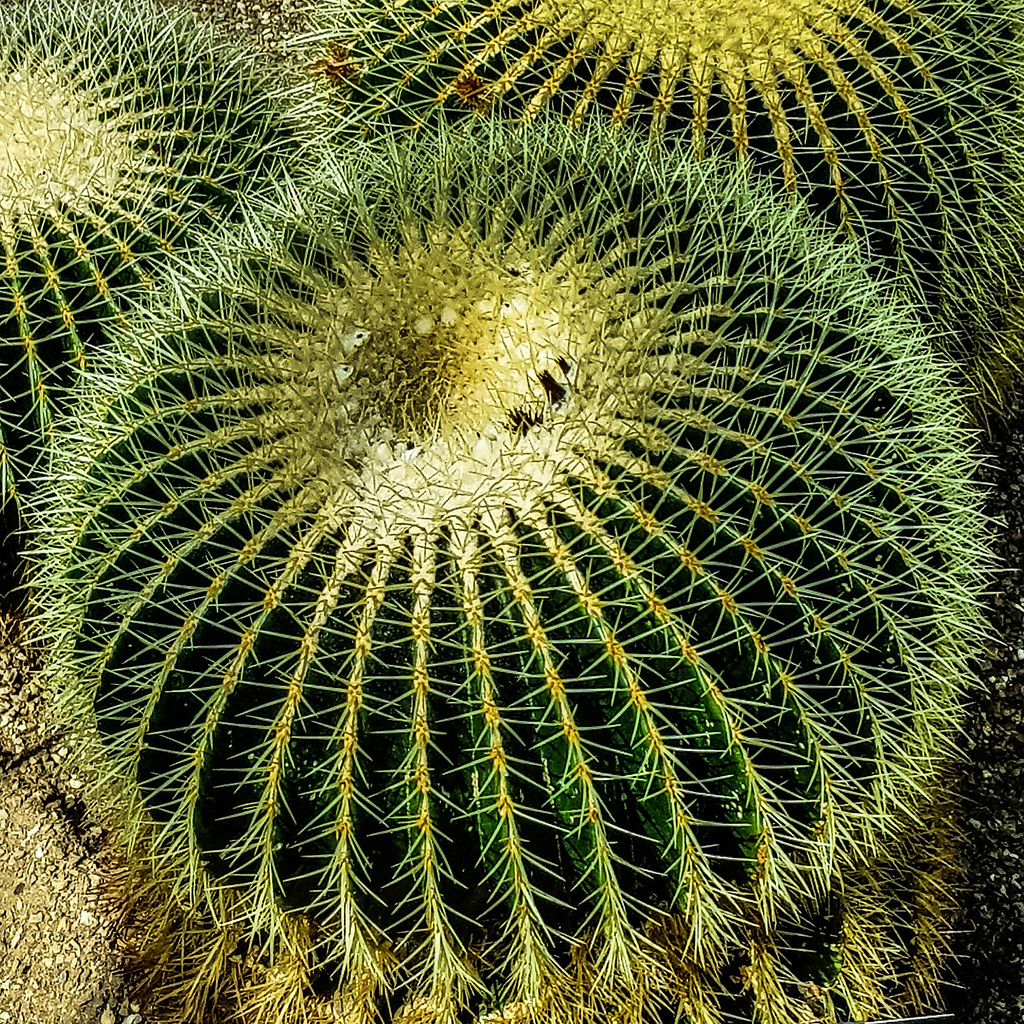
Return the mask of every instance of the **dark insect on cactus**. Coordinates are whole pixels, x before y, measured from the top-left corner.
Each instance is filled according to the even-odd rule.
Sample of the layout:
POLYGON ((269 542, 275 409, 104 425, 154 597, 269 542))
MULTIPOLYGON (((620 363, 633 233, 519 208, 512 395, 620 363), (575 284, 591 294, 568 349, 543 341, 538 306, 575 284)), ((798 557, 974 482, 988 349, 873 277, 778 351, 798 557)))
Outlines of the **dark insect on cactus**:
MULTIPOLYGON (((177 904, 211 916, 204 940, 229 951, 239 938, 289 970, 292 997, 318 964, 341 990, 355 1021, 372 1018, 374 999, 399 1001, 440 1022, 466 1007, 537 1020, 588 1012, 641 1016, 672 1000, 691 1022, 718 1022, 730 972, 745 978, 744 1012, 763 1022, 794 1015, 795 982, 813 980, 828 1008, 862 1009, 881 953, 842 897, 842 874, 904 836, 954 730, 969 660, 983 634, 976 599, 988 561, 968 442, 947 378, 916 324, 815 228, 719 163, 651 153, 639 139, 544 124, 521 136, 494 126, 401 148, 357 150, 305 191, 297 221, 253 213, 249 251, 211 257, 221 276, 175 285, 188 327, 160 335, 161 360, 134 368, 120 355, 93 380, 93 408, 33 510, 42 552, 32 635, 52 648, 45 674, 87 731, 95 715, 111 778, 132 780, 119 812, 128 832, 144 838, 177 904)), ((198 959, 203 992, 221 984, 212 945, 198 959)), ((871 1006, 901 1008, 890 991, 871 1006)))
POLYGON ((554 109, 576 125, 594 113, 615 125, 643 122, 654 135, 689 147, 697 154, 725 149, 787 194, 803 196, 845 235, 863 241, 881 279, 896 279, 948 331, 960 362, 989 398, 1000 394, 1007 371, 1022 360, 1002 322, 1010 297, 1021 293, 1021 239, 1007 234, 1006 200, 1019 191, 1019 171, 1007 168, 1005 151, 1021 135, 1016 100, 1024 60, 1004 12, 983 0, 878 1, 866 3, 656 0, 403 0, 355 6, 346 0, 318 8, 322 29, 342 37, 360 73, 345 83, 349 117, 364 129, 418 130, 436 119, 490 113, 527 120, 554 109))
POLYGON ((270 99, 271 73, 240 48, 216 42, 211 29, 185 13, 173 16, 147 0, 111 3, 28 0, 0 8, 0 229, 7 310, 0 342, 0 459, 2 469, 4 568, 13 571, 19 493, 31 485, 31 467, 44 451, 56 404, 97 348, 106 344, 108 325, 152 284, 152 277, 191 223, 219 218, 229 212, 237 190, 297 146, 282 112, 270 99))

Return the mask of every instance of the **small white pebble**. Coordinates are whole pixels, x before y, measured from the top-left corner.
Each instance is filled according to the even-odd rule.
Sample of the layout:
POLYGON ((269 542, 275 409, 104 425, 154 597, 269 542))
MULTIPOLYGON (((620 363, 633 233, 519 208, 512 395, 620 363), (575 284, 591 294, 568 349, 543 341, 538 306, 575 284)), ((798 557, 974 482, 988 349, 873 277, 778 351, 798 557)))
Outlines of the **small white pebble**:
POLYGON ((446 306, 441 310, 440 319, 443 325, 450 326, 454 325, 457 319, 457 312, 452 306, 446 306))
POLYGON ((434 329, 435 321, 430 316, 422 316, 416 320, 414 327, 414 331, 419 335, 423 336, 427 335, 434 329))

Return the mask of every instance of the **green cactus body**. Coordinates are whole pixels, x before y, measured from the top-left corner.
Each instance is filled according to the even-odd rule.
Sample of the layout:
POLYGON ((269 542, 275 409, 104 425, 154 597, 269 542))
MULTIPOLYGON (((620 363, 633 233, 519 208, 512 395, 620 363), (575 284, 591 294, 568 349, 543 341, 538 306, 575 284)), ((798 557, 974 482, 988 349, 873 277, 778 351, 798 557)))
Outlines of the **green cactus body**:
POLYGON ((37 523, 76 522, 61 560, 45 527, 35 634, 56 641, 48 672, 67 700, 92 707, 116 776, 134 780, 133 828, 152 817, 155 855, 180 900, 202 907, 227 885, 247 934, 263 942, 299 913, 322 928, 317 954, 345 985, 405 985, 441 1019, 489 993, 529 1015, 585 1000, 566 964, 567 939, 588 942, 588 991, 608 1009, 637 987, 679 999, 690 1021, 719 1021, 717 970, 739 957, 758 1021, 790 1013, 794 977, 857 993, 856 957, 841 951, 840 873, 893 832, 898 811, 927 789, 931 759, 946 747, 980 626, 974 595, 986 560, 966 441, 947 382, 914 323, 801 219, 717 163, 650 155, 638 140, 546 127, 520 137, 496 130, 390 152, 360 151, 282 235, 252 219, 260 246, 222 281, 192 286, 186 334, 161 340, 166 357, 84 422, 95 440, 68 459, 82 486, 73 496, 59 481, 36 506, 37 523), (378 957, 389 947, 402 981, 385 983, 378 957), (675 927, 686 937, 672 956, 657 935, 675 927))
POLYGON ((1007 167, 1003 149, 1019 134, 1015 98, 1023 62, 1002 10, 983 2, 881 0, 852 4, 810 0, 745 3, 679 0, 440 0, 401 0, 360 6, 339 2, 320 9, 319 19, 337 59, 316 62, 317 71, 342 87, 349 118, 366 128, 397 127, 414 131, 440 116, 451 118, 489 112, 527 120, 550 108, 577 124, 593 112, 614 124, 643 123, 658 137, 688 145, 695 154, 727 150, 781 191, 802 196, 841 232, 864 242, 882 280, 897 277, 927 312, 958 332, 957 349, 974 375, 992 376, 1005 335, 998 334, 1006 294, 1020 291, 1019 241, 1006 236, 1005 201, 1019 190, 1019 173, 1007 167))
POLYGON ((211 30, 183 13, 169 19, 165 10, 144 0, 116 3, 30 1, 0 9, 0 245, 3 261, 4 327, 0 339, 0 454, 4 543, 13 550, 18 494, 31 484, 31 468, 45 446, 58 396, 69 388, 91 354, 106 343, 109 324, 152 285, 153 274, 180 242, 187 225, 229 214, 235 193, 298 146, 278 107, 270 100, 270 74, 239 49, 215 42, 211 30))

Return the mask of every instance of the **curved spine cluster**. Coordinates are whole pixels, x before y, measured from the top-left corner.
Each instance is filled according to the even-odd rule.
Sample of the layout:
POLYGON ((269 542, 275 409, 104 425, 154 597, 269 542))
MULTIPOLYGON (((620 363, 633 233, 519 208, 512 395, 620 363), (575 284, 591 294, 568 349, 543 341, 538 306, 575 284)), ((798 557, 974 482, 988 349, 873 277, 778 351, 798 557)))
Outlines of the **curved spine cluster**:
POLYGON ((108 343, 109 327, 153 286, 154 278, 184 241, 189 226, 231 216, 239 190, 280 164, 299 147, 280 103, 273 100, 270 72, 243 49, 217 41, 211 29, 184 12, 173 16, 147 0, 117 3, 28 0, 0 9, 0 250, 5 310, 0 344, 0 483, 6 570, 12 572, 20 495, 32 486, 32 468, 51 440, 55 410, 87 362, 108 343))
POLYGON ((841 879, 902 837, 951 742, 970 657, 982 634, 976 586, 989 558, 956 398, 914 319, 822 232, 720 163, 648 151, 637 138, 543 126, 521 136, 494 127, 416 145, 358 148, 282 206, 250 213, 251 246, 220 242, 205 262, 220 273, 177 282, 156 358, 137 365, 113 355, 89 385, 95 408, 32 514, 43 538, 34 634, 53 648, 47 673, 74 716, 98 726, 108 757, 104 781, 129 780, 125 827, 148 835, 160 875, 187 909, 214 913, 211 945, 237 934, 259 950, 305 950, 360 1007, 359 994, 400 992, 436 1020, 494 1004, 530 1019, 570 1019, 583 1005, 628 1017, 674 999, 691 1021, 717 1022, 731 997, 762 1022, 793 1011, 793 985, 811 977, 856 1010, 869 953, 841 879), (729 996, 719 975, 739 969, 746 994, 729 996))

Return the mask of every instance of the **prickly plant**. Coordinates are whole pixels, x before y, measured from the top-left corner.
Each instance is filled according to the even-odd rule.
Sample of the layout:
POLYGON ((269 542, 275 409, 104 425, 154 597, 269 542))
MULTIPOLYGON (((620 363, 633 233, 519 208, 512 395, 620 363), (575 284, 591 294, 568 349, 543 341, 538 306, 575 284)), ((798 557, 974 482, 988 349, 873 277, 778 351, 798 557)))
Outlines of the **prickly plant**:
POLYGON ((881 279, 896 278, 955 338, 955 352, 988 396, 998 396, 1007 369, 1022 356, 1001 323, 1009 295, 1020 295, 1020 239, 1007 234, 1006 200, 1019 191, 1019 173, 1007 168, 1003 150, 1017 145, 1021 52, 1005 6, 982 0, 884 0, 858 4, 829 0, 700 0, 373 0, 360 4, 335 0, 317 8, 326 50, 310 67, 338 88, 356 125, 416 130, 436 119, 496 112, 527 121, 553 108, 577 124, 592 112, 614 124, 643 122, 657 136, 701 152, 726 149, 785 193, 802 195, 845 235, 863 241, 881 279))
POLYGON ((30 0, 0 7, 0 243, 3 260, 4 315, 0 347, 0 483, 3 503, 3 538, 13 555, 19 491, 31 485, 31 466, 44 449, 57 398, 106 338, 107 327, 131 298, 145 290, 189 223, 225 215, 237 189, 257 178, 294 144, 282 115, 269 97, 271 73, 239 48, 216 42, 211 29, 185 13, 173 14, 146 0, 105 3, 94 0, 30 0))
POLYGON ((896 1007, 876 975, 897 972, 898 949, 877 948, 870 891, 850 910, 841 879, 905 836, 953 730, 981 630, 977 596, 987 561, 969 442, 945 364, 936 361, 916 320, 804 216, 720 163, 649 151, 639 137, 542 124, 520 135, 493 125, 398 147, 361 148, 249 218, 249 242, 212 242, 205 275, 177 280, 148 362, 112 354, 88 382, 76 432, 33 511, 39 572, 31 630, 49 658, 45 675, 100 771, 94 786, 166 890, 193 947, 192 1013, 229 983, 232 953, 271 965, 260 999, 267 1020, 287 1020, 309 984, 335 986, 352 1020, 369 1020, 387 1004, 443 1021, 465 1007, 527 1020, 646 1016, 672 1002, 688 1021, 713 1024, 730 1005, 762 1022, 795 1019, 795 985, 812 979, 828 1008, 896 1007))

